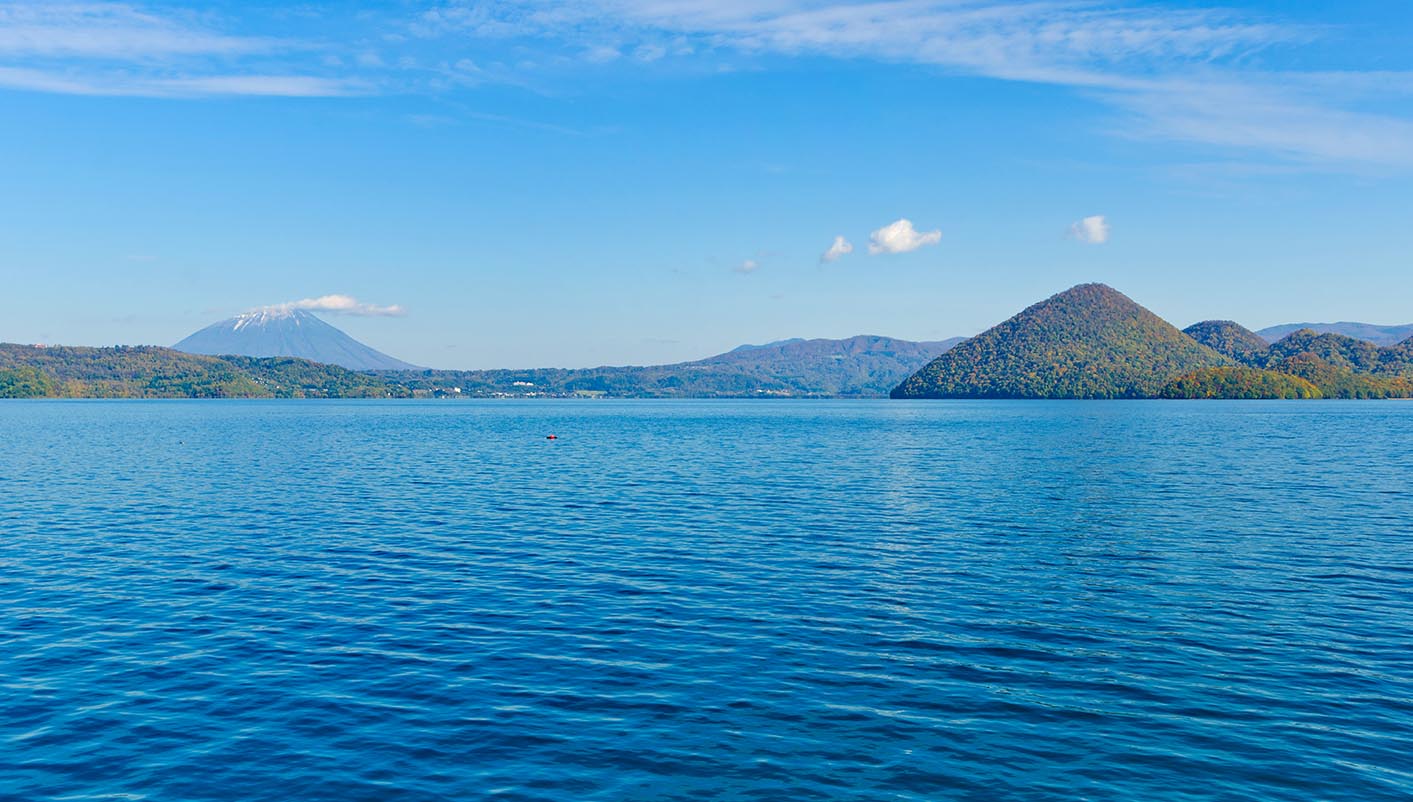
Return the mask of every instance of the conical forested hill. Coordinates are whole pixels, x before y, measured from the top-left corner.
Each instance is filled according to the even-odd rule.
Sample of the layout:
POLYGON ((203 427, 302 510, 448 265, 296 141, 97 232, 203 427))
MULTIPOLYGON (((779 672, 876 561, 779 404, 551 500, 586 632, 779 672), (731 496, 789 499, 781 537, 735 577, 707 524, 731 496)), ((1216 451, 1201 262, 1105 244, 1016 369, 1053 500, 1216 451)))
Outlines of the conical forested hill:
POLYGON ((1201 321, 1187 328, 1182 331, 1196 341, 1245 365, 1264 365, 1270 344, 1258 334, 1232 321, 1218 320, 1201 321))
POLYGON ((961 343, 908 378, 890 394, 895 398, 1132 398, 1155 397, 1173 377, 1202 368, 1232 364, 1230 359, 1199 343, 1126 296, 1102 284, 1080 285, 1032 306, 986 332, 961 343))

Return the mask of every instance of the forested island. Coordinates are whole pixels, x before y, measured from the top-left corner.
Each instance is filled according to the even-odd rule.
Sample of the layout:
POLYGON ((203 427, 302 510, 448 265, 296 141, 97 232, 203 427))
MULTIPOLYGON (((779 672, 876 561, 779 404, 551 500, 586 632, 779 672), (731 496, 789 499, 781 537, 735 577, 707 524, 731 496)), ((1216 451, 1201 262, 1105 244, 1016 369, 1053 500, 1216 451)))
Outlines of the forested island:
POLYGON ((1084 284, 1055 295, 941 355, 891 391, 894 398, 1141 399, 1221 399, 1413 398, 1413 338, 1387 348, 1339 334, 1300 329, 1273 343, 1231 321, 1206 321, 1180 330, 1116 290, 1101 284, 1084 284))

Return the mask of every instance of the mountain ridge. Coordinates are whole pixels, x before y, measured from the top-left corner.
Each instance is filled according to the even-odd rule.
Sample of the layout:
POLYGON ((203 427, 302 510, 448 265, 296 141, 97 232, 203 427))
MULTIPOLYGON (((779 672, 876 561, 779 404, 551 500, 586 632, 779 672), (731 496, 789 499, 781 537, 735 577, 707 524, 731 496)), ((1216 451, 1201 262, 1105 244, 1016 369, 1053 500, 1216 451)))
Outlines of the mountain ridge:
POLYGON ((419 390, 451 386, 491 395, 601 395, 623 397, 884 397, 897 382, 963 338, 923 343, 875 335, 858 335, 842 339, 794 338, 760 346, 740 347, 701 359, 665 365, 451 371, 429 371, 400 379, 419 390))
POLYGON ((1320 334, 1329 333, 1337 334, 1367 341, 1382 346, 1395 345, 1413 338, 1413 323, 1398 325, 1381 325, 1347 321, 1333 323, 1300 323, 1280 324, 1257 330, 1255 333, 1270 343, 1276 342, 1299 330, 1308 329, 1320 334))
POLYGON ((950 345, 952 341, 920 343, 868 334, 837 340, 803 338, 672 365, 555 369, 448 371, 426 369, 361 372, 293 357, 210 356, 151 346, 88 347, 0 345, 0 397, 258 398, 263 397, 499 397, 604 395, 614 397, 882 397, 897 382, 950 345))

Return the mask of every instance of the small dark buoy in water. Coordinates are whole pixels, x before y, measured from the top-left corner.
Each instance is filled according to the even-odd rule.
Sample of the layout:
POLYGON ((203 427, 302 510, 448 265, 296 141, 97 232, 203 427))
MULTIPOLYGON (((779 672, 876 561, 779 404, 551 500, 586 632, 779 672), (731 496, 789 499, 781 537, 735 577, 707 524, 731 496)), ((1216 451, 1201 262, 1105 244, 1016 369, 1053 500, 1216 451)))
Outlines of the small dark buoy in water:
POLYGON ((551 440, 556 440, 558 439, 557 435, 552 434, 548 435, 547 435, 546 439, 551 440))

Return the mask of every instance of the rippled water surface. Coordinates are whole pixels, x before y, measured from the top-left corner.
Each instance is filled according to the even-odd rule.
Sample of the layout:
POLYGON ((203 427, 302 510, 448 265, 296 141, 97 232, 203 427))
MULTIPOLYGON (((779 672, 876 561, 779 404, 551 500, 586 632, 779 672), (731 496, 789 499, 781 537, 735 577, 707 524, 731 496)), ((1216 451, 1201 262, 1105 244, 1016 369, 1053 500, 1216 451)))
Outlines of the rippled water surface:
POLYGON ((232 402, 5 402, 0 419, 0 798, 164 800, 1050 800, 1409 800, 1413 785, 1413 404, 1368 402, 674 402, 402 403, 232 402))

